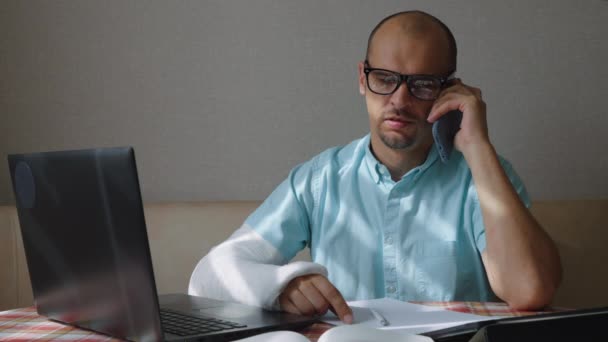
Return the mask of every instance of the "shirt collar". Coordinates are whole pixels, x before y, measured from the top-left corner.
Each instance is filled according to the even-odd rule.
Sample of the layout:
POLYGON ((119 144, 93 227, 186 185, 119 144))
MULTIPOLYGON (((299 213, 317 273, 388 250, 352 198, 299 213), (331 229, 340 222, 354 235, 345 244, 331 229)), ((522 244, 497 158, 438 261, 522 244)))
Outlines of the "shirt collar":
MULTIPOLYGON (((369 171, 375 183, 377 184, 385 177, 390 178, 390 174, 385 166, 376 159, 371 150, 371 139, 369 133, 365 138, 364 142, 366 147, 365 152, 365 161, 369 171)), ((437 149, 433 144, 430 149, 429 153, 424 163, 412 169, 406 175, 402 176, 405 177, 411 173, 416 172, 416 179, 438 160, 438 155, 437 149)))
POLYGON ((371 151, 371 141, 370 134, 367 134, 364 141, 365 147, 365 161, 372 178, 377 185, 380 181, 381 177, 380 176, 380 166, 382 165, 375 157, 371 151))

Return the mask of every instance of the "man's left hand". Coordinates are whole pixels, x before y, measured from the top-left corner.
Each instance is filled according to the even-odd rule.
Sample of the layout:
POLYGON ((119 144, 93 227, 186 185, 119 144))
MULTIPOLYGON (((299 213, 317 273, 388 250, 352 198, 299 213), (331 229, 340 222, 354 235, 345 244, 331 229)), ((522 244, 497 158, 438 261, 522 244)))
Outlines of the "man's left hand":
POLYGON ((464 84, 460 79, 456 79, 451 86, 443 90, 432 106, 427 121, 432 123, 452 110, 460 110, 463 114, 460 130, 456 134, 454 142, 456 148, 466 156, 471 147, 478 146, 481 144, 489 144, 489 138, 486 115, 486 105, 482 98, 481 90, 464 84))

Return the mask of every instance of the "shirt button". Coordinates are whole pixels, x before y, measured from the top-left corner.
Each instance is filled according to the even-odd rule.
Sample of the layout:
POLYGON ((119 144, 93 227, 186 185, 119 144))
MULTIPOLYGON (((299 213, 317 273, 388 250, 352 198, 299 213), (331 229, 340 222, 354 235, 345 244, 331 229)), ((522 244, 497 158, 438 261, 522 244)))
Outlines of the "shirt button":
POLYGON ((386 245, 392 245, 393 243, 393 238, 390 236, 386 236, 388 237, 385 237, 384 241, 386 245))
POLYGON ((395 286, 391 285, 386 288, 386 289, 388 293, 394 293, 396 290, 395 286))

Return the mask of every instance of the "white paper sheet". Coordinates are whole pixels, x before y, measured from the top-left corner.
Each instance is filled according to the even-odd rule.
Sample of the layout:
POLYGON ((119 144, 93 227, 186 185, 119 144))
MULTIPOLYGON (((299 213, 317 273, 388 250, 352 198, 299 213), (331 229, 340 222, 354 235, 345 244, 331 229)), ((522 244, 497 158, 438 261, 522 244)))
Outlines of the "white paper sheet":
MULTIPOLYGON (((483 316, 461 313, 447 310, 441 307, 429 306, 414 304, 391 299, 384 298, 380 299, 347 302, 353 311, 354 323, 370 326, 375 328, 402 331, 413 334, 417 334, 446 328, 472 322, 496 319, 498 317, 483 316), (387 319, 390 324, 386 327, 382 326, 369 310, 370 308, 375 310, 387 319)), ((344 325, 333 313, 329 312, 323 319, 324 322, 336 325, 344 325)))

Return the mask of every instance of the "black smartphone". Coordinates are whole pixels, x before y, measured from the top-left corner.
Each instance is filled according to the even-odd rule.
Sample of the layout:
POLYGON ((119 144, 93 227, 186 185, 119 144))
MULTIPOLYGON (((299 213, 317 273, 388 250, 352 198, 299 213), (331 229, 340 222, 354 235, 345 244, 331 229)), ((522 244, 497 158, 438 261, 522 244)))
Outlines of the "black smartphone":
POLYGON ((454 147, 454 138, 458 130, 459 130, 462 119, 462 112, 458 110, 454 110, 445 114, 432 125, 432 132, 436 147, 437 147, 439 155, 443 163, 447 163, 454 147))

